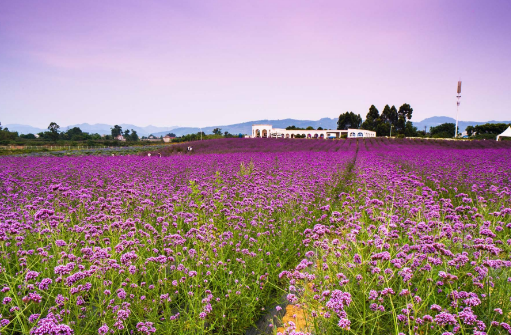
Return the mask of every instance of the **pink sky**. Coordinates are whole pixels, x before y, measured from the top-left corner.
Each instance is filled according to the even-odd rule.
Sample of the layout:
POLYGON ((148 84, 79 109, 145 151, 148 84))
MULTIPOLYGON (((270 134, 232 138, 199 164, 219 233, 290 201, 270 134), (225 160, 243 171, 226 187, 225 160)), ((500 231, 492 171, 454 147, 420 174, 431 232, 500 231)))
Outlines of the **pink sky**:
POLYGON ((341 112, 352 111, 365 116, 370 105, 374 104, 381 110, 384 105, 410 103, 414 109, 413 120, 418 121, 431 116, 456 116, 456 81, 463 79, 463 89, 460 120, 511 120, 511 85, 508 80, 511 76, 511 1, 440 0, 350 1, 84 1, 20 1, 0 2, 0 120, 3 124, 20 123, 43 127, 53 120, 63 126, 82 122, 116 124, 202 126, 234 123, 267 118, 318 119, 324 117, 337 117, 341 112))

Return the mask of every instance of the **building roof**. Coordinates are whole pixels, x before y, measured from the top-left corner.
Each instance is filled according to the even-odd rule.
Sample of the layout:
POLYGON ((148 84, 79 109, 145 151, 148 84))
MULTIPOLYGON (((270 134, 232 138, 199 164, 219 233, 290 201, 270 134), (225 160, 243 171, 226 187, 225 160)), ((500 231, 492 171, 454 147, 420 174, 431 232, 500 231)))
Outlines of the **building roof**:
POLYGON ((500 137, 511 137, 511 126, 509 126, 505 131, 497 136, 497 140, 499 140, 500 137))

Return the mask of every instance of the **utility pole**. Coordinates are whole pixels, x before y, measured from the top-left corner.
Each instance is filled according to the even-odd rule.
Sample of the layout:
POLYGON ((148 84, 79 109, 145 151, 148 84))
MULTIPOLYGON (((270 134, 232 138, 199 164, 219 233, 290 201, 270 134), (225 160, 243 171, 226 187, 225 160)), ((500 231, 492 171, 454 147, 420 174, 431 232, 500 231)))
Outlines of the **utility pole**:
POLYGON ((457 137, 458 127, 458 116, 460 103, 461 93, 461 80, 458 81, 457 90, 457 106, 456 121, 455 132, 454 137, 456 138, 457 137))
POLYGON ((393 125, 391 125, 390 128, 390 136, 388 137, 391 137, 391 134, 393 125))

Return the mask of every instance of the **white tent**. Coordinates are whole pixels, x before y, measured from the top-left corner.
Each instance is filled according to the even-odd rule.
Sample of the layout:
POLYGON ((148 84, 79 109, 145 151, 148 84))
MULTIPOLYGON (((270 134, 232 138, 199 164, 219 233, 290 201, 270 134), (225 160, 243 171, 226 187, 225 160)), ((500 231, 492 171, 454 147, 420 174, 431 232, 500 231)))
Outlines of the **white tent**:
POLYGON ((496 140, 499 141, 499 138, 502 137, 511 137, 511 126, 509 126, 504 132, 497 136, 496 140))

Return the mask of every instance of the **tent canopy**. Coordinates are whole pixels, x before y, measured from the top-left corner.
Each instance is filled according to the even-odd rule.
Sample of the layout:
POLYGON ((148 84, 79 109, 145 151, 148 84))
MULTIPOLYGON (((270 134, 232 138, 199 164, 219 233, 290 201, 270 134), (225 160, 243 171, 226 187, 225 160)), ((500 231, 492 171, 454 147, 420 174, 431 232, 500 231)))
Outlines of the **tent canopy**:
POLYGON ((499 141, 500 137, 511 137, 511 126, 509 126, 504 132, 497 136, 496 140, 499 141))

